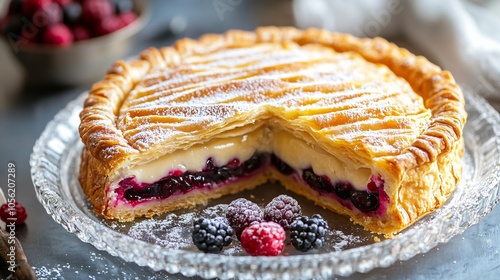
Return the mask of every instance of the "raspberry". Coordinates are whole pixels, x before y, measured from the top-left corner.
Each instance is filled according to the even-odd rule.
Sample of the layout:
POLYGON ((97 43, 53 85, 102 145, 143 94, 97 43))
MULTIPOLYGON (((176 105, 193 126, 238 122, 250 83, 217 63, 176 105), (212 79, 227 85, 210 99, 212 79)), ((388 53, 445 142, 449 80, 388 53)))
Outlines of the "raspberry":
POLYGON ((324 244, 324 239, 327 232, 328 226, 327 222, 319 214, 315 214, 310 218, 306 216, 302 216, 301 218, 295 220, 291 225, 290 237, 292 245, 298 250, 304 252, 308 251, 313 248, 316 249, 321 248, 324 244))
POLYGON ((84 20, 90 23, 97 23, 110 16, 113 15, 113 10, 114 12, 113 5, 107 0, 89 0, 82 3, 82 16, 84 20))
POLYGON ((200 218, 194 222, 192 235, 192 239, 197 248, 202 251, 206 253, 218 253, 222 250, 224 246, 228 246, 232 242, 234 233, 233 229, 223 221, 219 219, 214 219, 200 218))
POLYGON ((88 39, 91 37, 90 33, 87 28, 86 28, 82 26, 76 26, 72 28, 73 38, 74 36, 74 41, 80 41, 88 39))
POLYGON ((22 5, 22 14, 30 17, 36 13, 36 12, 41 10, 45 7, 51 4, 52 4, 52 0, 25 0, 22 5))
POLYGON ((238 239, 239 239, 244 229, 253 223, 258 223, 263 221, 263 213, 259 206, 252 202, 244 198, 240 198, 231 202, 228 206, 226 212, 226 216, 231 226, 234 230, 238 239))
POLYGON ((61 7, 63 7, 71 3, 73 1, 71 0, 53 0, 53 2, 54 2, 60 6, 61 7))
MULTIPOLYGON (((123 26, 126 26, 130 24, 136 20, 137 19, 137 15, 133 12, 126 12, 128 13, 124 13, 119 16, 123 23, 123 26)), ((234 160, 228 163, 228 166, 231 167, 235 167, 239 166, 239 161, 240 160, 234 159, 238 161, 238 162, 235 166, 234 164, 234 160)))
POLYGON ((27 215, 26 210, 23 205, 16 201, 13 205, 12 202, 9 208, 9 203, 4 203, 4 204, 0 206, 0 218, 7 224, 13 221, 12 219, 15 219, 14 223, 18 225, 24 223, 27 218, 27 215))
POLYGON ((40 10, 43 13, 41 14, 45 19, 48 26, 53 25, 61 22, 63 18, 63 14, 61 9, 60 6, 54 3, 51 3, 45 6, 40 10))
POLYGON ((66 26, 62 24, 57 24, 47 28, 44 34, 43 38, 43 42, 47 44, 58 46, 65 46, 70 45, 73 41, 73 36, 69 28, 66 26))
POLYGON ((273 222, 262 222, 251 225, 244 230, 241 236, 241 245, 247 253, 253 256, 277 256, 284 250, 284 242, 286 238, 285 230, 278 224, 273 222))
POLYGON ((110 16, 112 17, 107 17, 100 21, 96 26, 95 31, 95 35, 98 36, 109 34, 118 30, 124 27, 123 21, 117 16, 110 16))
POLYGON ((264 219, 267 221, 271 221, 275 222, 279 224, 286 230, 290 229, 290 225, 294 220, 302 215, 300 206, 297 201, 293 198, 289 196, 285 195, 281 195, 276 197, 268 204, 266 206, 264 210, 264 219))

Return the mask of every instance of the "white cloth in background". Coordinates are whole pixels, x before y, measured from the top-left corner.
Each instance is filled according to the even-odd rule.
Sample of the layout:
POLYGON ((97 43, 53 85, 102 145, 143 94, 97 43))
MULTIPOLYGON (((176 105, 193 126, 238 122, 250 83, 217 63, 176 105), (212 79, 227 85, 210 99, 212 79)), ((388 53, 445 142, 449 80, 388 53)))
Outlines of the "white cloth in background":
POLYGON ((496 108, 500 110, 500 3, 494 2, 482 4, 492 8, 488 9, 465 0, 373 0, 294 0, 293 5, 296 22, 299 27, 320 27, 335 31, 349 33, 359 36, 368 37, 380 36, 385 37, 402 36, 443 68, 451 71, 457 81, 464 90, 474 91, 488 99, 496 108))

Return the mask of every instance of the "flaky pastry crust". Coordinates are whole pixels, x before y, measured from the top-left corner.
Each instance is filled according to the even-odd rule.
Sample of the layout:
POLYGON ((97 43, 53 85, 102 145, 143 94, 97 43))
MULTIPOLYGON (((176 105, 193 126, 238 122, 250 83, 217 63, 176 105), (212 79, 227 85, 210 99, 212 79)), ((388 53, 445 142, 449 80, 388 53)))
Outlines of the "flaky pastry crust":
MULTIPOLYGON (((151 48, 145 51, 136 60, 116 62, 103 80, 93 85, 81 113, 80 135, 85 147, 82 153, 79 181, 97 213, 107 218, 131 220, 139 216, 151 216, 182 207, 188 207, 225 194, 216 192, 210 197, 203 195, 194 195, 172 204, 165 204, 160 207, 139 207, 135 210, 115 210, 108 205, 106 189, 119 170, 131 164, 139 164, 181 148, 185 149, 197 142, 192 139, 179 137, 178 142, 160 137, 156 139, 141 139, 139 134, 140 126, 131 122, 132 113, 136 117, 145 112, 132 108, 135 102, 140 102, 141 97, 129 98, 147 91, 148 84, 140 84, 146 74, 180 65, 193 57, 201 56, 224 49, 233 49, 261 44, 279 44, 287 48, 287 44, 317 48, 321 51, 326 48, 339 53, 354 53, 373 64, 386 66, 397 76, 405 80, 422 99, 425 107, 431 114, 428 119, 424 110, 415 113, 425 126, 409 145, 395 154, 383 154, 365 150, 359 161, 366 159, 385 180, 385 191, 391 200, 385 217, 372 217, 350 211, 335 201, 319 197, 310 189, 301 187, 288 177, 271 170, 264 173, 254 183, 240 182, 241 186, 232 187, 232 192, 254 187, 268 178, 280 181, 284 186, 328 208, 351 217, 353 221, 372 231, 390 235, 403 229, 424 215, 441 206, 457 186, 462 171, 461 160, 463 149, 462 131, 466 120, 463 95, 450 73, 442 70, 423 57, 417 56, 381 38, 367 39, 316 29, 300 30, 289 27, 262 27, 253 32, 233 30, 222 35, 208 34, 197 40, 185 39, 177 41, 173 46, 159 49, 151 48)), ((338 146, 330 145, 327 140, 321 140, 322 133, 306 132, 295 134, 309 142, 316 142, 322 149, 333 154, 338 146)), ((188 131, 207 130, 205 137, 209 138, 217 135, 219 126, 210 131, 208 123, 192 124, 188 131)), ((318 123, 308 120, 300 125, 314 128, 318 123)), ((249 113, 241 118, 253 121, 259 116, 249 113)), ((219 113, 231 115, 231 106, 222 108, 219 113)), ((180 120, 169 119, 164 123, 173 123, 180 120)), ((346 146, 355 144, 344 142, 346 146)), ((356 150, 350 147, 349 152, 356 150)), ((150 78, 147 82, 155 82, 150 78)))

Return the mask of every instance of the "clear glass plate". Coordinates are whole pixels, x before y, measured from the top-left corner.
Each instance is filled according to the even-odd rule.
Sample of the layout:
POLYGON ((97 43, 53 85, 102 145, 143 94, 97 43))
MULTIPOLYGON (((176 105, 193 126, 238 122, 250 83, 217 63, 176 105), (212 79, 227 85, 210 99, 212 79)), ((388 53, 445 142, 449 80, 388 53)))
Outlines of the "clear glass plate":
POLYGON ((358 226, 352 225, 347 218, 326 211, 293 194, 288 193, 298 199, 305 214, 321 213, 328 221, 331 229, 323 249, 310 253, 298 253, 289 243, 281 257, 252 257, 245 254, 237 241, 219 254, 206 254, 198 251, 190 241, 190 231, 194 217, 220 215, 228 203, 236 197, 246 197, 263 206, 274 197, 286 191, 279 186, 263 185, 254 190, 222 198, 195 209, 180 211, 152 219, 144 219, 129 223, 110 222, 96 216, 81 189, 77 179, 80 153, 82 146, 77 130, 83 101, 87 93, 83 93, 80 97, 67 105, 48 125, 36 143, 30 160, 32 177, 38 199, 50 215, 68 231, 77 235, 81 240, 122 259, 159 270, 191 276, 197 275, 207 278, 281 279, 292 278, 327 278, 335 275, 346 276, 356 272, 366 272, 378 267, 386 267, 400 260, 406 260, 420 253, 426 252, 438 244, 446 242, 478 221, 492 209, 499 199, 500 165, 500 115, 481 98, 474 94, 466 93, 468 120, 464 133, 466 148, 464 159, 464 176, 457 190, 442 208, 426 216, 392 239, 387 239, 365 232, 358 226))

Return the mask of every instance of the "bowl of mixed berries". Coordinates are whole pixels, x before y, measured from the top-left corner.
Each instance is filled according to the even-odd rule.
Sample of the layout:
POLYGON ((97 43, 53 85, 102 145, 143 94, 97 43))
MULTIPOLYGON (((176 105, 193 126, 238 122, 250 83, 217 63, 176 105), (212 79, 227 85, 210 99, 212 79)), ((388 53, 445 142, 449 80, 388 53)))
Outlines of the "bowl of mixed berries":
POLYGON ((147 1, 141 0, 10 0, 5 14, 0 21, 0 29, 4 39, 14 55, 25 69, 27 82, 31 85, 69 86, 90 83, 101 77, 113 62, 129 54, 133 41, 134 35, 143 27, 146 20, 146 8, 147 1))

